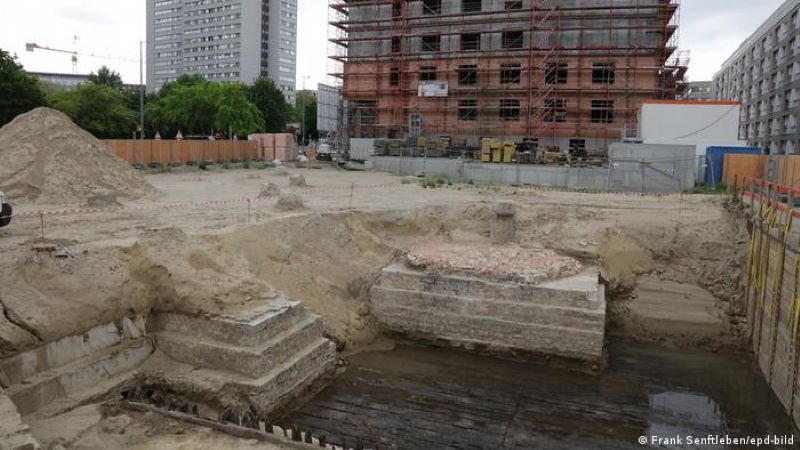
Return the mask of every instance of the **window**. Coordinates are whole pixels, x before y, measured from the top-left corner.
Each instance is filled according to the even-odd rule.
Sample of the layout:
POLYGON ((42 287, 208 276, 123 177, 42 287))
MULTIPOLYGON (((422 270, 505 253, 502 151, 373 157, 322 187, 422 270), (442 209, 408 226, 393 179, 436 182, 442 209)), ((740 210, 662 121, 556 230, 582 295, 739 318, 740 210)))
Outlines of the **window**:
POLYGON ((500 73, 501 77, 501 83, 508 84, 516 84, 520 83, 521 75, 521 68, 520 64, 502 64, 500 73))
POLYGON ((432 14, 441 14, 441 0, 423 0, 422 3, 423 14, 429 15, 432 14))
POLYGON ((523 47, 523 31, 507 31, 502 33, 502 44, 504 49, 519 49, 523 47))
POLYGON ((481 37, 480 33, 469 33, 465 34, 462 34, 460 39, 461 47, 461 51, 475 51, 480 50, 480 45, 481 37))
POLYGON ((599 84, 614 84, 615 78, 615 73, 613 64, 607 63, 593 63, 592 79, 592 83, 599 84))
POLYGON ((392 16, 393 18, 397 18, 401 16, 402 14, 402 1, 404 0, 393 0, 392 5, 392 16))
POLYGON ((373 125, 377 123, 377 100, 355 100, 351 102, 350 113, 350 123, 358 125, 373 125))
POLYGON ((522 1, 523 0, 505 0, 505 9, 508 10, 512 10, 521 9, 523 8, 522 1))
POLYGON ((419 79, 421 81, 435 81, 437 78, 437 70, 436 66, 420 66, 419 79))
POLYGON ((550 99, 545 99, 544 104, 545 110, 543 120, 546 122, 565 122, 566 118, 566 101, 563 99, 558 99, 552 98, 550 99))
POLYGON ((459 84, 464 85, 472 85, 477 83, 477 65, 461 65, 458 69, 458 74, 459 84))
POLYGON ((397 67, 392 67, 390 71, 390 79, 389 77, 390 86, 398 86, 400 83, 400 69, 397 67))
POLYGON ((462 0, 462 12, 480 12, 482 8, 482 0, 462 0))
POLYGON ((459 100, 458 119, 460 121, 475 121, 477 118, 477 100, 472 99, 468 100, 459 100))
POLYGON ((567 67, 567 63, 547 63, 546 68, 545 83, 550 84, 566 84, 568 76, 567 67))
POLYGON ((614 100, 591 100, 591 122, 596 123, 612 123, 614 119, 614 100))
POLYGON ((399 36, 393 36, 391 39, 391 52, 394 53, 400 53, 401 51, 401 37, 399 36))
POLYGON ((520 115, 520 101, 515 99, 500 99, 499 117, 501 121, 519 121, 520 115))
POLYGON ((422 52, 432 52, 440 50, 440 35, 426 35, 422 37, 422 52))

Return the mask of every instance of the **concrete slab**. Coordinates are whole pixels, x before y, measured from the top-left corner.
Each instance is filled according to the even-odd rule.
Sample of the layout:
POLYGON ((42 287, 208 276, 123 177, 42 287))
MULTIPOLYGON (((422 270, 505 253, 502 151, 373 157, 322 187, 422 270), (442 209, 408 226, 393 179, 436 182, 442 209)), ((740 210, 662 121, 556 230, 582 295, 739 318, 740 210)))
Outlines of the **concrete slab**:
POLYGON ((127 341, 63 366, 37 373, 18 384, 10 386, 7 392, 21 414, 25 415, 30 414, 61 398, 71 396, 80 396, 81 392, 92 388, 112 377, 136 369, 154 350, 151 342, 145 339, 127 341))

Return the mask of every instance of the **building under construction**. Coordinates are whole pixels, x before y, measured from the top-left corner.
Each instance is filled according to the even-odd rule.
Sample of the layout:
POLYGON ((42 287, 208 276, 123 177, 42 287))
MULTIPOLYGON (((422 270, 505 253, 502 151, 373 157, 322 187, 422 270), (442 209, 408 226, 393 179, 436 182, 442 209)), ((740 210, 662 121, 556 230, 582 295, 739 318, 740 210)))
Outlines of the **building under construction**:
POLYGON ((382 138, 449 137, 454 145, 477 147, 482 137, 500 137, 518 142, 527 140, 541 147, 554 147, 603 152, 609 143, 637 133, 637 112, 644 99, 674 99, 687 67, 676 46, 680 3, 676 0, 329 0, 333 75, 341 79, 346 109, 343 126, 350 137, 382 138))

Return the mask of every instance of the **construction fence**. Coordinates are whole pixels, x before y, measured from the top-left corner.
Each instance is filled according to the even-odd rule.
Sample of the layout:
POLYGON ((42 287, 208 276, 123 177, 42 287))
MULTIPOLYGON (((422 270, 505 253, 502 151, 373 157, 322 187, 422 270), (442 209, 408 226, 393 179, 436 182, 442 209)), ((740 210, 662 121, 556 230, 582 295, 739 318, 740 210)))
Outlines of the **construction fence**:
POLYGON ((521 186, 536 186, 570 190, 606 192, 657 193, 677 193, 694 189, 696 175, 693 169, 697 163, 697 158, 669 159, 646 162, 627 159, 612 161, 605 167, 589 167, 578 165, 546 165, 503 163, 490 164, 461 159, 413 157, 379 157, 372 157, 376 170, 404 175, 443 176, 459 182, 470 182, 482 184, 507 184, 521 186))
POLYGON ((214 141, 198 140, 105 140, 104 142, 114 151, 117 156, 135 166, 150 166, 154 164, 168 165, 181 164, 192 164, 206 161, 221 162, 232 162, 262 160, 264 155, 260 154, 257 142, 239 140, 235 141, 227 140, 218 140, 214 141))
POLYGON ((723 179, 725 184, 729 186, 735 186, 739 189, 743 188, 746 179, 755 178, 765 180, 777 184, 792 186, 800 186, 800 155, 759 155, 729 154, 725 156, 723 168, 723 179))

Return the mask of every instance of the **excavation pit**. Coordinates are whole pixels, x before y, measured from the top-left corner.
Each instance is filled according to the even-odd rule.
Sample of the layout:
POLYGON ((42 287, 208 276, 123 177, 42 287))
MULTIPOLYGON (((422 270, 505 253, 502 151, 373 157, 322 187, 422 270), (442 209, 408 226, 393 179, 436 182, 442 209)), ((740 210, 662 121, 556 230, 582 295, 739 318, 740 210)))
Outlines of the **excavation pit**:
POLYGON ((525 358, 543 356, 585 363, 596 369, 603 360, 606 303, 604 289, 599 280, 599 269, 591 267, 584 267, 577 261, 548 250, 525 249, 515 246, 432 244, 411 249, 403 260, 384 268, 371 293, 371 311, 389 331, 420 341, 445 344, 488 353, 525 358))

